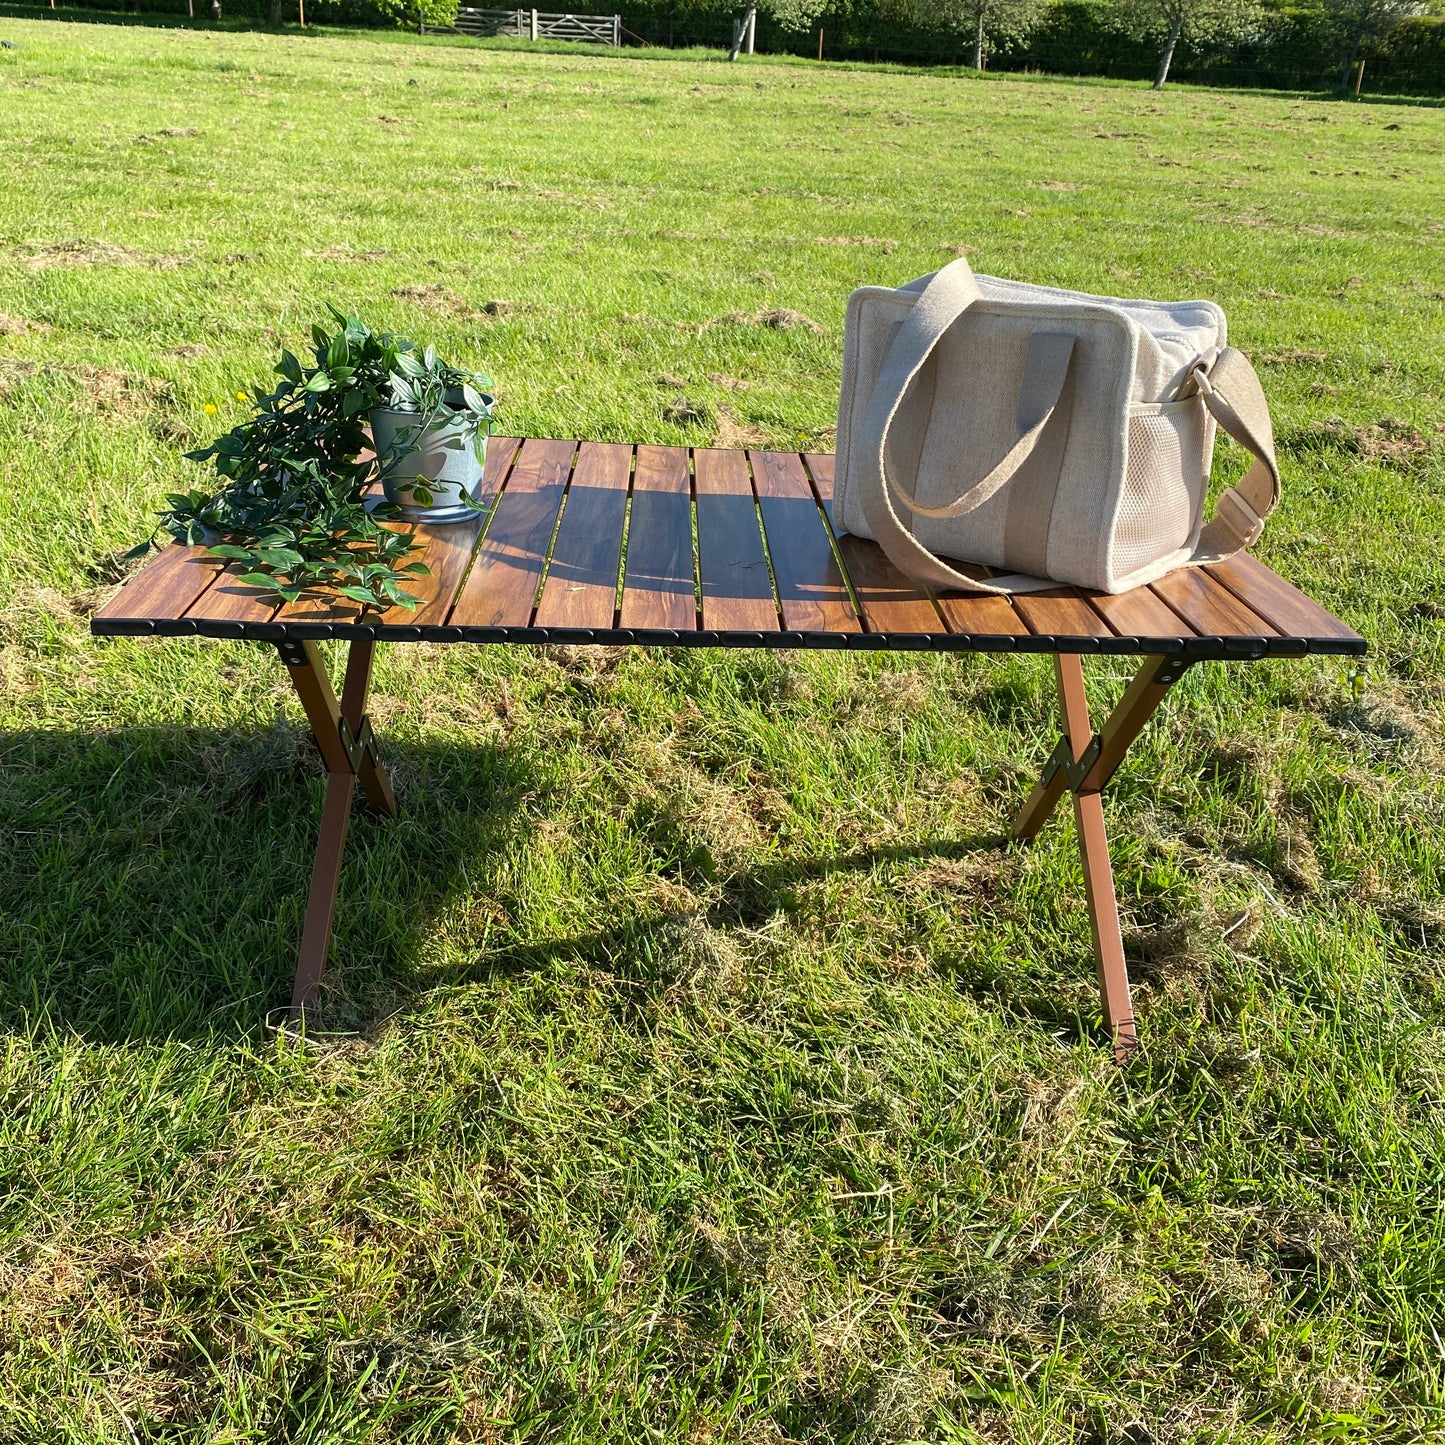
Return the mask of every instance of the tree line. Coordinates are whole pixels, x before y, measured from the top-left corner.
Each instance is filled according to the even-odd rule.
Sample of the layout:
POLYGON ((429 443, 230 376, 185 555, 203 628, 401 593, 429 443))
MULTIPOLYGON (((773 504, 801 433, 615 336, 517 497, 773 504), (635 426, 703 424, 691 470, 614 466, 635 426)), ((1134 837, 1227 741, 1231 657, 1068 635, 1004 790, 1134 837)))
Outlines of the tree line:
POLYGON ((934 59, 973 66, 1143 76, 1162 89, 1184 58, 1189 78, 1227 80, 1232 70, 1242 82, 1303 88, 1350 87, 1362 60, 1390 76, 1389 89, 1424 94, 1445 93, 1445 4, 1438 0, 1206 0, 757 0, 747 7, 724 0, 622 0, 623 23, 656 43, 725 43, 712 15, 744 16, 757 9, 760 48, 811 52, 816 37, 833 58, 934 59))
MULTIPOLYGON (((755 0, 757 49, 847 59, 926 63, 1150 80, 1161 89, 1173 76, 1198 82, 1310 90, 1351 87, 1365 62, 1365 90, 1426 96, 1445 94, 1445 0, 755 0)), ((630 38, 665 46, 700 45, 728 49, 750 0, 582 0, 581 11, 619 13, 630 38)), ((330 24, 450 25, 460 0, 303 0, 308 19, 330 24)), ((296 20, 296 0, 224 0, 225 18, 274 25, 296 20)), ((99 9, 185 14, 188 0, 61 0, 61 4, 99 9)))

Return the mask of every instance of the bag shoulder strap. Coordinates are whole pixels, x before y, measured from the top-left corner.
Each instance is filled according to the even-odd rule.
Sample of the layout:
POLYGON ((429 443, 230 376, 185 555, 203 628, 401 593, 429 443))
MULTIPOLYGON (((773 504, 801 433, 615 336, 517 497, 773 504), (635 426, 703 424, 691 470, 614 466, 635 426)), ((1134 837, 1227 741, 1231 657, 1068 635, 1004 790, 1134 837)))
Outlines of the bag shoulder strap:
POLYGON ((1242 481, 1225 489, 1218 498, 1214 517, 1203 527, 1190 565, 1221 561, 1251 546, 1262 534, 1266 520, 1280 500, 1280 480, 1267 401, 1257 375, 1248 358, 1237 349, 1225 347, 1211 365, 1201 360, 1189 378, 1218 424, 1255 459, 1242 481))

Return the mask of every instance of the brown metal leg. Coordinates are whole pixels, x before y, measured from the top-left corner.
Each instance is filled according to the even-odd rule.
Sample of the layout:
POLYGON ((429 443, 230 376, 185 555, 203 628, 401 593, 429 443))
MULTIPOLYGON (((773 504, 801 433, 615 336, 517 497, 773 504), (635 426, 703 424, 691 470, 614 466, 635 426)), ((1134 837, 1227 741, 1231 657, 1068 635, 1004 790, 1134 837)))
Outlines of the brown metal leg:
POLYGON ((1129 746, 1189 664, 1186 659, 1149 656, 1097 736, 1092 735, 1080 656, 1061 652, 1055 660, 1064 735, 1040 781, 1035 785, 1013 825, 1013 837, 1020 842, 1032 839, 1052 813, 1067 787, 1073 795, 1103 1014, 1120 1063, 1138 1046, 1102 804, 1102 789, 1116 771, 1129 746))
MULTIPOLYGON (((1074 789, 1075 814, 1104 1020, 1114 1043, 1117 1060, 1124 1061, 1138 1044, 1100 791, 1081 787, 1074 789)), ((1081 762, 1093 738, 1079 654, 1057 654, 1055 660, 1065 734, 1075 763, 1081 762)))
POLYGON ((279 643, 282 658, 295 685, 329 774, 291 1002, 293 1018, 315 1005, 325 968, 355 785, 359 780, 367 801, 379 811, 394 817, 397 807, 388 776, 376 755, 364 709, 376 644, 368 638, 350 643, 341 702, 337 701, 317 645, 311 640, 279 643))
POLYGON ((331 772, 328 777, 320 831, 315 855, 290 1008, 294 1019, 317 1003, 319 987, 324 975, 356 780, 355 774, 331 772))

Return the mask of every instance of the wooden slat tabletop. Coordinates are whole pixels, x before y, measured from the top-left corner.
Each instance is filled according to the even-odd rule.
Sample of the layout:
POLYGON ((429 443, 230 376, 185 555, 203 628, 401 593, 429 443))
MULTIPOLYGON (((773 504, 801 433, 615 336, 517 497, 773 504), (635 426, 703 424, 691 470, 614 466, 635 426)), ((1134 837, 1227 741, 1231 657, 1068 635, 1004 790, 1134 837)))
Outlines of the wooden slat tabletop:
POLYGON ((362 616, 356 604, 321 596, 283 607, 246 585, 201 548, 170 545, 136 574, 91 620, 96 635, 198 635, 275 641, 287 637, 371 636, 384 640, 917 648, 986 651, 1166 653, 1211 657, 1363 653, 1365 639, 1252 556, 1176 573, 1128 594, 1106 596, 1072 588, 1012 598, 961 594, 930 596, 899 573, 874 543, 837 533, 831 511, 835 459, 830 455, 623 445, 565 440, 492 438, 480 497, 485 510, 469 521, 418 530, 419 556, 432 570, 413 586, 423 605, 362 616))

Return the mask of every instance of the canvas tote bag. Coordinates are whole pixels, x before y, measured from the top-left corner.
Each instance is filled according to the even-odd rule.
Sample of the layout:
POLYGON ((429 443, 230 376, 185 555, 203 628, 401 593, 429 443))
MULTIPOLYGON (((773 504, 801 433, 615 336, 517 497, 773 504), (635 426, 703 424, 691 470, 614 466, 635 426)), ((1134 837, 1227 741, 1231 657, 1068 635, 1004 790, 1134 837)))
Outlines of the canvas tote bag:
POLYGON ((1220 560, 1254 543, 1280 497, 1268 404, 1249 360, 1226 344, 1226 316, 1213 302, 1123 301, 976 275, 963 258, 901 288, 864 287, 853 292, 847 307, 834 512, 843 530, 875 539, 905 575, 933 589, 1016 594, 1068 583, 1113 594, 1145 583, 1181 566, 1220 560), (1241 482, 1223 491, 1207 525, 1203 517, 1217 423, 1253 455, 1253 465, 1241 482), (999 569, 1002 575, 971 575, 950 564, 949 558, 999 569))

